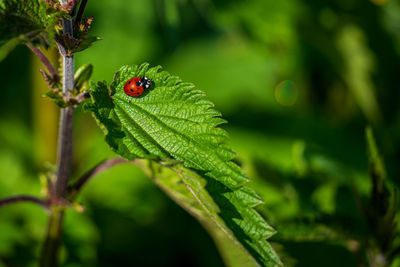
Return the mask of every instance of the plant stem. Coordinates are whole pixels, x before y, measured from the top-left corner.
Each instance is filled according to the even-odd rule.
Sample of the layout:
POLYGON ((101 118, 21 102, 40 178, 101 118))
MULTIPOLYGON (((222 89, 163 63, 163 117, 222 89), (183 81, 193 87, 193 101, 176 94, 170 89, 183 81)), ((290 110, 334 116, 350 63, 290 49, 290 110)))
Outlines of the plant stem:
MULTIPOLYGON (((55 198, 65 198, 66 196, 68 181, 70 174, 72 159, 73 135, 73 107, 68 107, 61 110, 60 119, 59 141, 58 146, 58 171, 57 180, 55 186, 55 198)), ((66 97, 69 97, 74 87, 74 56, 63 55, 63 92, 66 97)), ((63 22, 64 33, 67 33, 73 36, 72 19, 65 19, 64 17, 63 22)))
POLYGON ((66 196, 68 180, 70 175, 71 165, 72 161, 73 131, 73 107, 68 107, 61 110, 60 119, 59 139, 58 144, 58 170, 57 179, 55 185, 55 198, 65 198, 66 196))
POLYGON ((53 267, 58 265, 58 256, 60 243, 61 241, 62 225, 64 214, 64 212, 60 210, 53 210, 50 215, 48 225, 47 231, 47 235, 45 240, 41 256, 40 265, 42 267, 53 267))
MULTIPOLYGON (((66 197, 68 182, 70 176, 72 159, 73 137, 73 107, 66 107, 68 108, 61 109, 58 145, 58 153, 57 162, 58 170, 54 193, 50 198, 60 201, 64 200, 66 197)), ((61 241, 62 229, 62 224, 64 215, 64 211, 59 208, 53 208, 50 214, 46 239, 43 247, 40 264, 41 267, 57 266, 58 262, 58 253, 61 241)), ((74 87, 74 57, 72 56, 63 55, 63 92, 66 97, 69 97, 74 87)), ((64 34, 65 33, 73 37, 72 19, 62 18, 64 34)), ((65 4, 66 0, 60 0, 60 4, 65 4)))
POLYGON ((5 205, 22 202, 29 202, 33 203, 38 204, 46 208, 48 207, 48 202, 47 202, 44 200, 36 197, 25 195, 17 195, 19 196, 15 196, 6 198, 0 200, 0 207, 5 205))

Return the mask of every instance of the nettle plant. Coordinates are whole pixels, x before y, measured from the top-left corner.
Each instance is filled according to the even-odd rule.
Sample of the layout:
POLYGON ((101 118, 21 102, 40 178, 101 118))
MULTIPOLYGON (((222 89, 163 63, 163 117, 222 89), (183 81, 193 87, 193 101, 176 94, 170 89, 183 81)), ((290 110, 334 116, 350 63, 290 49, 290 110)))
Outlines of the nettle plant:
POLYGON ((89 82, 92 71, 92 65, 84 65, 75 72, 74 63, 74 53, 87 49, 100 38, 88 34, 93 18, 82 18, 87 0, 0 0, 0 59, 4 58, 16 45, 25 44, 35 53, 47 69, 40 70, 50 89, 46 95, 61 108, 58 150, 57 171, 47 179, 47 194, 43 199, 30 196, 14 196, 1 200, 0 205, 24 201, 29 201, 42 205, 49 213, 48 229, 41 256, 40 266, 57 266, 64 213, 70 208, 76 206, 74 202, 81 189, 96 173, 120 163, 128 162, 140 166, 163 191, 202 223, 219 243, 224 245, 226 251, 235 254, 238 262, 254 265, 273 266, 281 265, 280 259, 266 240, 276 232, 253 208, 263 202, 256 193, 244 185, 250 180, 242 169, 232 161, 236 155, 227 144, 228 134, 219 125, 225 122, 212 103, 205 98, 205 94, 190 83, 182 82, 177 76, 173 76, 159 67, 151 67, 147 64, 123 66, 116 72, 112 82, 89 82), (92 113, 102 131, 109 146, 120 158, 109 159, 100 163, 82 177, 70 181, 73 144, 72 138, 74 109, 81 105, 92 113), (63 60, 61 73, 56 70, 39 48, 56 46, 63 60), (137 95, 129 94, 130 90, 144 90, 137 95))

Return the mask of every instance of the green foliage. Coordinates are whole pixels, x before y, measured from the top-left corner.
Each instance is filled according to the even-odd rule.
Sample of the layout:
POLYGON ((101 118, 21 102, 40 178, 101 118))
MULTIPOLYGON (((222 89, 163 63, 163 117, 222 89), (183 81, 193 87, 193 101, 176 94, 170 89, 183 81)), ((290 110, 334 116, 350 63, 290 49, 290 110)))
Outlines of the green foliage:
POLYGON ((88 18, 84 18, 81 22, 77 22, 74 28, 74 37, 67 33, 62 33, 56 36, 58 42, 63 48, 63 49, 67 55, 71 55, 77 52, 83 51, 91 46, 95 42, 101 40, 101 38, 96 36, 88 35, 89 30, 91 26, 93 20, 93 16, 88 18))
POLYGON ((187 83, 182 83, 178 77, 172 76, 156 67, 148 69, 148 64, 140 66, 124 66, 115 75, 109 88, 103 81, 97 84, 92 92, 94 113, 99 122, 107 128, 107 141, 117 153, 127 158, 174 158, 183 162, 186 167, 204 171, 209 176, 219 181, 231 189, 236 189, 248 181, 246 174, 235 164, 231 160, 236 154, 224 144, 227 138, 227 133, 216 126, 226 121, 220 118, 220 113, 212 108, 213 104, 204 98, 204 93, 199 90, 194 90, 194 85, 187 83), (131 77, 145 76, 153 80, 155 87, 138 98, 132 98, 124 93, 123 88, 126 81, 131 77), (113 99, 109 98, 111 93, 113 99))
POLYGON ((70 106, 76 106, 89 97, 87 92, 88 86, 93 70, 93 66, 90 64, 84 64, 75 72, 74 79, 74 88, 71 94, 67 97, 63 94, 60 83, 55 83, 54 81, 45 71, 41 70, 42 75, 44 79, 47 83, 51 90, 44 94, 43 96, 48 98, 55 103, 58 107, 64 108, 70 106))
POLYGON ((383 191, 382 190, 383 183, 386 178, 386 172, 385 168, 384 163, 379 153, 375 140, 372 129, 371 127, 367 127, 366 130, 366 136, 368 152, 371 176, 375 176, 378 181, 379 186, 379 191, 383 191))
POLYGON ((2 59, 17 45, 29 41, 35 44, 40 44, 48 46, 54 44, 55 27, 61 17, 67 15, 64 11, 50 7, 48 4, 43 1, 37 0, 0 0, 0 59, 2 59))
POLYGON ((195 172, 174 161, 158 163, 142 161, 140 165, 153 180, 160 187, 173 199, 186 210, 198 219, 209 232, 220 246, 220 250, 231 266, 254 266, 255 262, 247 254, 246 249, 254 256, 256 260, 266 266, 275 266, 280 264, 280 260, 271 247, 265 240, 275 234, 275 230, 270 227, 256 211, 252 208, 262 202, 261 198, 250 188, 244 187, 234 191, 229 190, 221 184, 206 176, 202 176, 195 172))
MULTIPOLYGON (((183 80, 194 81, 197 87, 203 89, 228 120, 232 146, 240 155, 240 165, 252 179, 250 185, 266 202, 257 208, 279 232, 271 240, 286 266, 369 266, 381 264, 383 259, 380 247, 388 247, 387 230, 395 229, 378 222, 391 222, 389 214, 400 213, 394 189, 399 187, 398 153, 400 142, 399 82, 397 72, 400 62, 400 5, 398 1, 301 1, 297 0, 281 1, 251 0, 247 1, 181 0, 144 1, 140 0, 122 1, 88 1, 87 12, 96 15, 95 35, 101 35, 105 40, 75 57, 78 66, 91 61, 96 67, 95 80, 103 79, 122 65, 147 60, 167 67, 171 73, 178 73, 183 80), (364 127, 366 119, 373 124, 381 160, 385 159, 386 173, 383 183, 389 192, 371 198, 373 175, 380 173, 371 161, 368 173, 365 150, 364 127), (280 82, 287 79, 292 80, 298 97, 292 106, 283 106, 278 96, 280 82), (360 205, 367 211, 372 224, 368 224, 360 205), (376 263, 365 255, 375 255, 376 263), (111 56, 105 56, 117 45, 111 56)), ((83 191, 79 202, 84 203, 87 212, 80 214, 71 211, 66 218, 64 241, 64 265, 94 266, 115 264, 117 258, 119 265, 175 265, 185 257, 190 257, 188 265, 207 266, 222 266, 212 244, 197 224, 163 195, 135 165, 123 164, 96 176, 83 191)), ((41 168, 37 155, 44 148, 37 146, 38 135, 44 135, 47 150, 54 151, 55 123, 51 118, 38 121, 38 114, 54 114, 30 89, 39 87, 34 82, 38 67, 27 61, 28 51, 20 48, 0 65, 5 77, 2 81, 0 132, 0 193, 3 197, 19 193, 37 193, 36 171, 41 168)), ((45 213, 27 204, 0 209, 0 266, 32 266, 44 235, 45 213)), ((77 108, 75 124, 76 128, 74 174, 84 173, 88 168, 113 155, 105 143, 103 134, 77 108)), ((240 250, 217 226, 201 222, 211 234, 227 265, 247 266, 240 256, 240 250)), ((386 265, 400 266, 400 236, 396 236, 386 258, 386 265)), ((166 175, 182 168, 178 165, 167 168, 154 163, 152 167, 162 182, 172 183, 166 175)), ((0 49, 9 50, 21 41, 15 40, 0 49)), ((80 39, 79 30, 74 29, 74 38, 80 39)), ((178 185, 185 189, 184 184, 175 176, 178 185)))
POLYGON ((74 36, 76 41, 77 39, 77 43, 69 49, 70 53, 74 53, 82 51, 90 47, 93 43, 97 41, 102 40, 100 37, 89 35, 88 34, 90 28, 93 20, 93 16, 88 18, 84 18, 81 22, 77 23, 77 25, 74 30, 74 36))
MULTIPOLYGON (((262 201, 252 190, 241 186, 249 180, 245 173, 235 164, 231 161, 236 154, 226 145, 227 133, 217 126, 224 122, 220 117, 220 113, 213 108, 213 104, 205 98, 203 92, 195 89, 192 84, 182 82, 178 77, 172 76, 158 67, 149 68, 148 63, 140 66, 124 66, 115 74, 113 82, 109 85, 104 82, 97 83, 92 90, 92 103, 86 106, 92 112, 106 135, 106 141, 114 151, 125 158, 132 159, 137 157, 149 159, 177 169, 177 174, 183 183, 192 194, 191 201, 185 201, 180 204, 190 209, 194 200, 198 201, 197 206, 202 208, 210 221, 231 238, 235 237, 258 262, 268 266, 279 265, 280 261, 265 239, 273 235, 274 231, 253 208, 262 201), (138 98, 132 98, 124 93, 123 88, 126 81, 131 78, 144 76, 153 80, 154 86, 138 98), (169 159, 178 160, 170 165, 169 159), (189 172, 188 176, 180 173, 189 172)), ((175 195, 177 190, 173 184, 165 187, 175 195)), ((158 172, 152 175, 157 177, 158 172)))
POLYGON ((381 121, 381 110, 376 100, 374 87, 370 77, 370 74, 373 69, 374 65, 373 59, 371 53, 364 44, 364 37, 362 32, 359 28, 352 26, 346 26, 341 32, 338 39, 338 48, 344 56, 344 66, 342 71, 342 75, 345 81, 349 84, 349 88, 351 91, 361 110, 370 121, 376 124, 381 121))
POLYGON ((76 71, 74 75, 74 94, 78 94, 87 90, 89 81, 93 72, 93 65, 89 64, 85 64, 76 70, 76 71))
MULTIPOLYGON (((387 261, 390 263, 396 255, 400 249, 400 240, 398 239, 400 232, 396 218, 396 214, 398 210, 398 198, 396 190, 390 190, 390 188, 386 181, 386 172, 383 160, 379 153, 375 140, 372 129, 368 126, 366 130, 366 135, 369 159, 370 174, 372 185, 371 194, 368 205, 365 210, 365 215, 372 234, 372 238, 376 239, 375 245, 377 248, 379 253, 385 255, 387 261)), ((377 253, 371 249, 373 253, 377 253)), ((372 257, 372 262, 375 260, 372 257)))
POLYGON ((93 43, 97 41, 102 40, 100 37, 94 36, 85 36, 82 40, 81 39, 79 43, 75 48, 74 46, 72 50, 71 48, 71 54, 78 52, 80 52, 90 47, 93 43))
POLYGON ((55 90, 51 90, 44 94, 43 97, 47 97, 51 99, 56 105, 63 108, 68 106, 64 98, 64 96, 61 90, 57 89, 53 89, 55 90))
POLYGON ((83 51, 84 50, 88 48, 95 42, 101 40, 101 38, 100 37, 92 36, 86 36, 86 35, 80 39, 79 39, 72 37, 68 34, 61 34, 61 35, 57 37, 57 41, 65 48, 66 54, 70 56, 71 55, 77 52, 83 51))

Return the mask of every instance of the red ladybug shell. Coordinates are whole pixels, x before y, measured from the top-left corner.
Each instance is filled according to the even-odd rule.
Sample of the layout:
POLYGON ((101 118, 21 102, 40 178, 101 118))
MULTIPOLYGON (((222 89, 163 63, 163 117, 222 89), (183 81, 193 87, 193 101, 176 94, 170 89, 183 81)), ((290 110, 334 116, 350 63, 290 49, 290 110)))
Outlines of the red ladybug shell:
POLYGON ((144 91, 143 85, 142 87, 141 85, 141 78, 139 77, 135 77, 130 79, 125 83, 124 88, 124 93, 132 97, 137 97, 141 95, 144 91))

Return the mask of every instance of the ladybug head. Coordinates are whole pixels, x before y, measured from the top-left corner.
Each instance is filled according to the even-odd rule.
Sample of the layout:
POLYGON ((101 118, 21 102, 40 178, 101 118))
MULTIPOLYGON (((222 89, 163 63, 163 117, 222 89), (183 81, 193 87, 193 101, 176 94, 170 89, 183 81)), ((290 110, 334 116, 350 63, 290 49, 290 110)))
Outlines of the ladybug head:
POLYGON ((141 86, 146 89, 148 89, 152 84, 152 80, 147 78, 148 77, 143 77, 145 76, 141 77, 139 82, 136 82, 137 87, 138 86, 141 86))

